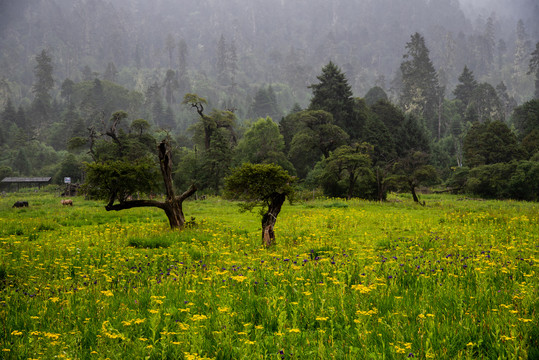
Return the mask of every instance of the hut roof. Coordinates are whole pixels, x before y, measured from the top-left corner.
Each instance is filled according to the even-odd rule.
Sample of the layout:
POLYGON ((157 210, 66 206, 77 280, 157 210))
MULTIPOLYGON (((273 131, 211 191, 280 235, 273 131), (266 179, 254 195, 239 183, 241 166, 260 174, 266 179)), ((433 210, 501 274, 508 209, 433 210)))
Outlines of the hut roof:
POLYGON ((52 177, 7 177, 0 181, 2 183, 46 183, 50 182, 51 178, 52 177))

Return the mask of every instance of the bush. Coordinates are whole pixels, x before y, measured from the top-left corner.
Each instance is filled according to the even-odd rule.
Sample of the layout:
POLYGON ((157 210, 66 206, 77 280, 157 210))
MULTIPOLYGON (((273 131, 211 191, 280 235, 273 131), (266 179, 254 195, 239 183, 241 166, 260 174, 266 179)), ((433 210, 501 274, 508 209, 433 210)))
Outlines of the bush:
POLYGON ((509 199, 535 201, 539 200, 539 162, 525 161, 512 161, 514 162, 479 166, 470 170, 466 181, 465 188, 466 192, 483 197, 488 198, 509 199))

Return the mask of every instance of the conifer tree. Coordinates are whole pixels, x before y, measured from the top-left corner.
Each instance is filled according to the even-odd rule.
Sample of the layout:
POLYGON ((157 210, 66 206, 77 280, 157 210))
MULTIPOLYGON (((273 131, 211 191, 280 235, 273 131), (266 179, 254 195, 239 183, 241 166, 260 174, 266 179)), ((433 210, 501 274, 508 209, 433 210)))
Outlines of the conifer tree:
POLYGON ((469 70, 466 65, 458 79, 459 83, 456 87, 453 93, 457 99, 461 101, 462 105, 460 110, 462 115, 463 114, 471 101, 474 91, 477 87, 477 82, 474 77, 473 72, 469 70))
POLYGON ((531 55, 531 57, 529 63, 529 68, 528 75, 533 74, 535 74, 535 92, 534 97, 539 100, 539 41, 538 43, 537 41, 535 50, 531 55))
POLYGON ((32 87, 32 91, 35 96, 32 105, 32 117, 33 123, 39 127, 40 126, 48 123, 51 116, 51 97, 50 92, 54 85, 54 80, 52 75, 53 71, 52 59, 48 54, 46 50, 43 50, 35 59, 37 64, 34 68, 35 81, 32 87))
POLYGON ((429 51, 425 44, 423 36, 418 33, 411 35, 411 40, 406 45, 407 53, 403 56, 404 60, 401 64, 400 68, 402 75, 402 82, 400 100, 402 105, 406 112, 409 112, 423 119, 423 121, 432 134, 437 133, 438 123, 438 118, 437 114, 438 108, 440 88, 437 74, 429 57, 429 51))
POLYGON ((316 77, 321 82, 308 86, 312 89, 313 95, 310 103, 309 110, 324 110, 332 114, 336 125, 340 126, 344 130, 350 134, 353 127, 355 118, 354 113, 354 103, 352 90, 345 76, 339 67, 330 61, 322 70, 322 74, 316 77))

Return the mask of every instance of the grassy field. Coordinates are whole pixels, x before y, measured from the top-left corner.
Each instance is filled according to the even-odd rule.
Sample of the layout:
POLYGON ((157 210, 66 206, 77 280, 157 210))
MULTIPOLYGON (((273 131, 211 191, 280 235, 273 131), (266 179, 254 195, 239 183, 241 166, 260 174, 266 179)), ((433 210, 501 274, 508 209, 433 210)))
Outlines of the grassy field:
POLYGON ((388 203, 327 199, 284 206, 276 225, 277 246, 268 251, 261 247, 258 213, 239 213, 236 205, 216 198, 186 202, 183 207, 191 225, 182 232, 170 232, 165 214, 159 209, 135 209, 118 212, 105 212, 103 203, 74 198, 74 207, 62 207, 59 197, 40 193, 21 193, 0 198, 0 317, 2 322, 0 358, 7 359, 372 359, 469 359, 539 359, 539 203, 469 200, 451 196, 424 195, 427 206, 417 206, 408 198, 393 195, 388 203), (16 200, 29 200, 29 208, 16 209, 11 207, 16 200))

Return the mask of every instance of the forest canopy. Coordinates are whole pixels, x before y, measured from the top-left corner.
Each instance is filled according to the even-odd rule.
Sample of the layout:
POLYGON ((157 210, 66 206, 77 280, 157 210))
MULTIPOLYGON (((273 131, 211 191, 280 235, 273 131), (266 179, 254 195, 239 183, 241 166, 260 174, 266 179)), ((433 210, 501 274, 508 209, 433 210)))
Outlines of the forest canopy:
POLYGON ((389 190, 409 190, 416 200, 418 187, 432 186, 496 197, 536 199, 538 190, 532 185, 527 196, 510 189, 534 174, 539 156, 539 99, 539 5, 531 0, 517 0, 508 5, 492 0, 488 10, 475 3, 448 0, 403 2, 392 0, 348 1, 301 1, 279 0, 243 2, 222 0, 141 2, 128 0, 48 1, 0 2, 0 169, 3 176, 52 176, 57 184, 67 175, 79 183, 86 177, 83 163, 95 161, 95 154, 109 154, 111 145, 97 140, 106 133, 111 114, 124 110, 126 118, 114 131, 128 141, 124 156, 135 158, 155 145, 155 138, 167 138, 171 141, 175 184, 180 190, 195 184, 201 193, 221 194, 231 169, 246 162, 281 165, 306 190, 317 189, 327 195, 383 200, 389 190), (511 180, 486 191, 483 179, 500 167, 511 180))

